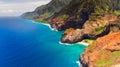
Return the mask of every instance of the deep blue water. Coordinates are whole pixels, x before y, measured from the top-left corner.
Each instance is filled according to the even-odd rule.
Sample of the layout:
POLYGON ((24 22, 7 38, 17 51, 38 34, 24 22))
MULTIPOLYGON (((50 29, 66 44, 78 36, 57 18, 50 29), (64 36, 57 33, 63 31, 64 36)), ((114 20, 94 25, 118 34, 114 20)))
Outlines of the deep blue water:
POLYGON ((34 22, 30 20, 26 20, 18 17, 1 17, 0 20, 0 67, 78 67, 78 64, 75 62, 79 60, 79 56, 83 50, 84 50, 85 46, 76 44, 70 46, 64 45, 59 44, 60 38, 63 32, 60 32, 52 31, 49 27, 39 23, 34 23, 34 22))

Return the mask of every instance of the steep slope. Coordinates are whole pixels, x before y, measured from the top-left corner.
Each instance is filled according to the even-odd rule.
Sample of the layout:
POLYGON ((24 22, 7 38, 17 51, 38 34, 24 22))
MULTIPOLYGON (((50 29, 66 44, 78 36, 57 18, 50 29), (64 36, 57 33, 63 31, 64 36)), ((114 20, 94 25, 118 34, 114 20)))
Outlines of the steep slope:
POLYGON ((38 17, 43 18, 41 17, 46 18, 47 18, 54 14, 54 13, 60 11, 65 5, 66 7, 67 3, 68 5, 71 0, 52 0, 52 1, 45 5, 41 6, 37 8, 32 12, 28 12, 22 15, 23 18, 31 19, 40 18, 38 17))
POLYGON ((84 39, 94 39, 94 40, 99 37, 101 37, 110 33, 116 32, 120 32, 120 19, 119 15, 118 17, 114 15, 110 14, 104 14, 106 15, 97 16, 99 17, 93 16, 91 16, 90 19, 85 22, 82 29, 73 29, 75 28, 71 29, 71 28, 66 30, 61 39, 61 42, 64 43, 73 43, 81 41, 84 39))
POLYGON ((82 66, 85 67, 119 67, 120 65, 120 32, 115 33, 109 34, 103 37, 99 38, 92 44, 85 49, 81 56, 80 61, 82 66))
POLYGON ((63 30, 71 27, 76 28, 82 28, 83 25, 86 20, 88 20, 90 15, 99 15, 103 13, 109 13, 107 12, 112 13, 114 12, 115 14, 119 9, 120 11, 120 0, 72 0, 69 5, 68 5, 62 9, 62 10, 51 17, 49 18, 49 22, 51 22, 52 29, 53 28, 57 30, 63 30))

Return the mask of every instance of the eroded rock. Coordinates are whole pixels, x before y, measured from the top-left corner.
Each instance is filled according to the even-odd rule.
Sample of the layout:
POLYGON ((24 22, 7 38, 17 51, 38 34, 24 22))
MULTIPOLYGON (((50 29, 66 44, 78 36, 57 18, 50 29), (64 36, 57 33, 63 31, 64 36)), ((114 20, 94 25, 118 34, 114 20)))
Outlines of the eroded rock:
POLYGON ((105 36, 99 38, 92 44, 87 47, 84 51, 80 57, 80 60, 82 67, 117 67, 117 66, 119 67, 120 63, 120 32, 116 32, 118 33, 112 33, 105 36))
POLYGON ((84 24, 82 29, 77 29, 79 28, 75 29, 67 29, 63 35, 61 39, 61 42, 66 43, 73 43, 81 41, 84 39, 95 39, 99 37, 101 37, 110 33, 119 32, 120 30, 120 19, 113 15, 109 14, 105 14, 103 15, 97 16, 97 19, 95 16, 91 16, 89 20, 84 23, 86 24, 84 24), (68 32, 70 33, 65 33, 68 32))

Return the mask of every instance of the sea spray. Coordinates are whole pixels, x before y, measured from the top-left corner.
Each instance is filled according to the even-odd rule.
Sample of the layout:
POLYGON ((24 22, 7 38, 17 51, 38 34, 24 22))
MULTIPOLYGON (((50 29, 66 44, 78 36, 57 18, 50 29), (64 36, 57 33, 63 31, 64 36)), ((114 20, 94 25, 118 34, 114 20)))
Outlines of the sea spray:
POLYGON ((49 27, 51 30, 59 32, 58 31, 58 30, 53 29, 50 25, 50 24, 43 23, 39 22, 34 22, 36 21, 30 20, 34 23, 37 23, 42 24, 49 27))
POLYGON ((79 65, 78 66, 80 67, 80 62, 78 61, 75 62, 79 65))
POLYGON ((59 44, 64 45, 75 45, 73 44, 63 43, 60 41, 59 40, 59 44))

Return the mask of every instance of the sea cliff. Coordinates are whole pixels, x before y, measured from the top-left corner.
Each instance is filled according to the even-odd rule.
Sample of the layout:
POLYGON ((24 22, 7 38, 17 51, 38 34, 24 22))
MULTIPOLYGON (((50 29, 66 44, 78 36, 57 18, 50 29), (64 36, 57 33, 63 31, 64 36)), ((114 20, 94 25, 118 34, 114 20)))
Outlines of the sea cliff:
POLYGON ((115 32, 117 33, 111 33, 105 36, 99 38, 94 41, 94 43, 93 43, 86 48, 83 53, 80 57, 80 60, 82 67, 119 67, 120 65, 120 32, 115 32))
MULTIPOLYGON (((57 0, 52 0, 49 4, 46 5, 46 6, 49 5, 49 7, 47 8, 44 7, 43 6, 41 7, 42 9, 46 9, 44 11, 41 11, 41 9, 37 11, 37 16, 34 16, 34 20, 37 20, 39 22, 43 21, 47 21, 54 30, 58 30, 58 31, 65 30, 65 32, 63 34, 61 38, 61 41, 62 43, 76 43, 76 42, 79 42, 85 39, 92 39, 92 40, 95 40, 96 41, 88 46, 83 53, 80 58, 80 62, 83 67, 114 67, 120 65, 120 0, 60 0, 58 2, 56 2, 57 0), (64 6, 61 7, 60 9, 57 9, 57 7, 59 8, 60 6, 57 6, 56 8, 53 9, 53 7, 51 9, 50 6, 54 5, 55 6, 55 4, 52 4, 53 2, 54 1, 54 3, 57 3, 57 4, 64 3, 64 6), (48 10, 49 15, 48 14, 46 15, 46 13, 41 13, 41 12, 45 12, 48 10), (50 11, 49 10, 53 10, 52 13, 49 13, 50 11), (52 5, 49 5, 49 4, 52 4, 52 5), (57 12, 56 10, 58 10, 57 12)), ((27 13, 28 15, 31 15, 31 14, 27 13)), ((27 15, 25 14, 23 15, 25 18, 26 16, 24 16, 24 15, 27 15)))
POLYGON ((89 18, 90 19, 86 21, 83 26, 82 29, 78 28, 77 29, 73 28, 67 29, 66 30, 62 36, 61 41, 61 42, 66 43, 72 43, 79 42, 85 39, 91 39, 95 40, 97 38, 101 37, 110 33, 116 32, 120 32, 120 21, 119 16, 117 16, 110 14, 103 14, 105 15, 96 16, 98 17, 94 16, 92 16, 89 18))
POLYGON ((46 21, 44 20, 51 16, 55 13, 60 11, 62 8, 68 4, 70 4, 68 3, 72 0, 51 0, 48 4, 37 7, 33 12, 27 12, 21 15, 23 18, 29 19, 33 19, 38 21, 39 22, 46 21))

